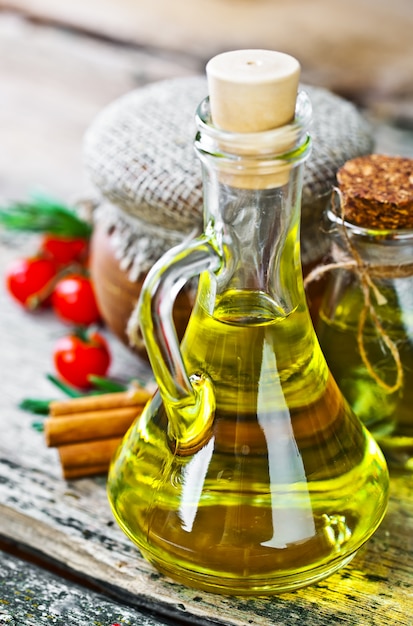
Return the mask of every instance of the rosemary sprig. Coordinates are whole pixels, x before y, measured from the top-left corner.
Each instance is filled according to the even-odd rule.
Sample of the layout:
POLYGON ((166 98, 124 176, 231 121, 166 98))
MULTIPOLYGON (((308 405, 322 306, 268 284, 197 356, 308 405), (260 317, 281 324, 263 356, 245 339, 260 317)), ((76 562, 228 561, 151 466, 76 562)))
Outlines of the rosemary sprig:
MULTIPOLYGON (((83 392, 67 384, 51 374, 47 374, 46 377, 52 384, 68 396, 73 398, 91 395, 99 395, 111 392, 121 392, 128 389, 128 384, 112 379, 93 375, 89 377, 93 388, 87 392, 83 392)), ((25 398, 18 404, 19 408, 28 412, 41 416, 47 416, 49 413, 49 404, 55 400, 53 399, 29 398, 25 398)), ((40 426, 41 422, 35 422, 37 430, 41 430, 40 426)))
POLYGON ((90 382, 93 386, 95 390, 103 391, 101 392, 105 393, 114 392, 119 392, 126 391, 128 387, 127 385, 117 381, 104 377, 94 375, 90 375, 88 378, 90 382))
POLYGON ((38 415, 44 415, 44 416, 48 415, 49 409, 49 405, 52 400, 47 399, 25 398, 18 404, 19 408, 28 412, 38 415))
POLYGON ((44 426, 43 422, 38 422, 34 421, 33 423, 32 421, 32 428, 38 432, 43 432, 44 430, 44 426))
POLYGON ((90 238, 92 230, 91 224, 80 218, 75 209, 70 208, 59 201, 42 194, 33 194, 31 201, 25 202, 16 202, 7 207, 0 208, 0 225, 7 229, 17 231, 24 231, 36 233, 46 233, 59 236, 68 237, 90 238))
POLYGON ((65 393, 68 397, 80 397, 86 394, 65 383, 53 375, 48 373, 46 376, 49 381, 58 388, 65 393))

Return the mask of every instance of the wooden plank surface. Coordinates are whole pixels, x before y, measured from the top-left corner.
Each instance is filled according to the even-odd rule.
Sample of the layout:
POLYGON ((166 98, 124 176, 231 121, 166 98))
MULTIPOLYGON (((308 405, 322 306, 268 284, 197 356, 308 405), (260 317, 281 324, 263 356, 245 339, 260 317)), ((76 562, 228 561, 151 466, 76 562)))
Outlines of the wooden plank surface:
POLYGON ((67 581, 33 564, 9 554, 0 552, 0 624, 7 624, 11 626, 43 626, 47 625, 64 626, 108 626, 115 623, 134 626, 164 626, 164 623, 153 617, 129 608, 120 602, 110 601, 104 596, 74 583, 68 585, 67 581))
POLYGON ((127 92, 149 82, 199 72, 198 63, 189 57, 183 63, 150 54, 144 50, 132 49, 89 38, 76 33, 28 22, 17 16, 0 12, 0 198, 21 198, 36 188, 42 188, 54 194, 72 200, 92 191, 83 171, 82 150, 83 134, 95 115, 108 103, 127 92))
MULTIPOLYGON (((157 55, 144 49, 116 45, 89 37, 77 32, 69 32, 42 24, 33 24, 15 15, 0 12, 0 200, 22 198, 37 187, 70 201, 95 193, 84 173, 82 158, 82 146, 83 134, 97 113, 109 102, 131 90, 152 81, 204 72, 204 64, 190 54, 178 58, 160 51, 157 55)), ((388 152, 402 151, 405 155, 413 154, 413 132, 399 129, 389 124, 384 129, 382 124, 378 130, 381 147, 388 152)))
POLYGON ((413 6, 410 0, 349 0, 342 2, 327 0, 227 0, 129 0, 73 0, 69 3, 52 0, 1 0, 0 6, 21 10, 37 18, 50 20, 115 40, 185 56, 189 54, 203 61, 225 49, 256 47, 266 47, 280 49, 295 55, 302 61, 305 82, 325 86, 352 97, 370 107, 381 108, 413 118, 413 79, 411 69, 413 54, 413 6))
MULTIPOLYGON (((318 585, 279 597, 258 599, 219 597, 185 588, 160 575, 144 561, 115 524, 107 503, 104 478, 66 482, 62 479, 56 450, 46 448, 42 436, 31 428, 33 417, 16 408, 20 398, 29 395, 48 397, 54 392, 44 375, 51 370, 51 354, 53 343, 63 330, 61 324, 49 313, 27 314, 9 299, 0 284, 0 429, 0 534, 8 541, 36 554, 43 562, 53 562, 82 578, 92 580, 110 597, 125 601, 130 607, 150 609, 170 618, 203 624, 281 626, 380 625, 410 626, 413 622, 413 492, 411 476, 392 476, 390 509, 379 531, 347 568, 318 585)), ((81 143, 84 130, 101 106, 137 85, 154 80, 193 72, 198 66, 198 59, 192 56, 175 58, 148 51, 120 47, 73 33, 58 31, 47 26, 28 23, 9 15, 0 15, 0 88, 7 99, 0 109, 0 130, 3 142, 0 157, 0 197, 23 197, 36 184, 62 197, 74 199, 91 191, 83 177, 81 161, 81 143)), ((112 374, 127 377, 148 373, 146 366, 109 335, 114 357, 112 374)), ((15 239, 2 233, 0 243, 0 272, 15 255, 30 253, 35 243, 29 238, 15 239)), ((411 138, 405 134, 389 145, 394 149, 403 145, 403 153, 413 149, 411 138)))

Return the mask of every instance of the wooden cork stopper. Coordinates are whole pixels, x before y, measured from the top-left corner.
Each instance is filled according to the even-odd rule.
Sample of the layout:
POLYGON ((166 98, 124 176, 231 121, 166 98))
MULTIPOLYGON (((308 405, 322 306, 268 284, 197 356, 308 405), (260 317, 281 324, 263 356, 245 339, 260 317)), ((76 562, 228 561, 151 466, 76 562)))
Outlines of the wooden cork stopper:
POLYGON ((337 172, 337 179, 342 198, 344 215, 345 220, 361 227, 382 230, 413 229, 413 159, 405 157, 390 156, 377 154, 372 154, 348 160, 337 172))
POLYGON ((294 117, 300 72, 300 66, 297 60, 291 56, 280 52, 256 49, 225 52, 214 57, 206 65, 211 113, 213 124, 223 130, 242 133, 265 131, 280 127, 292 121, 294 117))

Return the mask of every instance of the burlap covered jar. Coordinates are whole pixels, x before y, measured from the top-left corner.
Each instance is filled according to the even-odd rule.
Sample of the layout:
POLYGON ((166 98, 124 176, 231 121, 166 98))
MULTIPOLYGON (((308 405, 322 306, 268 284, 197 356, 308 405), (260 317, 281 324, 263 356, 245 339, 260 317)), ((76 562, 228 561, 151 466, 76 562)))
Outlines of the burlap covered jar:
MULTIPOLYGON (((84 144, 85 167, 99 195, 91 247, 91 271, 104 321, 121 340, 128 344, 127 326, 130 315, 137 301, 143 281, 149 268, 170 247, 200 233, 203 227, 201 166, 193 147, 195 132, 195 110, 207 93, 207 83, 203 75, 156 82, 128 93, 105 108, 93 121, 85 135, 84 144)), ((319 225, 339 167, 349 159, 372 151, 373 143, 370 128, 352 104, 323 89, 302 85, 309 95, 313 106, 313 123, 312 127, 313 149, 306 166, 302 202, 302 256, 304 269, 316 263, 327 249, 328 243, 319 225)), ((182 335, 190 312, 194 294, 194 285, 187 285, 178 296, 174 311, 178 335, 182 335)), ((144 347, 135 346, 135 350, 144 355, 144 347)))

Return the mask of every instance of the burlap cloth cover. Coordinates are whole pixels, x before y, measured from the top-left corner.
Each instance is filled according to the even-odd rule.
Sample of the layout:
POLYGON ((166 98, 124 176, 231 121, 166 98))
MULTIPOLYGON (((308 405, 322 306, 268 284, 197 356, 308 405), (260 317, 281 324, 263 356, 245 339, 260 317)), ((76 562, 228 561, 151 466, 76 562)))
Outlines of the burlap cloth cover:
MULTIPOLYGON (((196 130, 194 119, 197 106, 207 94, 207 84, 204 76, 195 76, 157 82, 131 92, 112 103, 97 116, 85 134, 84 145, 85 167, 92 181, 101 194, 101 202, 95 214, 95 219, 104 222, 111 234, 111 242, 122 269, 127 270, 131 282, 144 274, 167 249, 185 239, 199 234, 202 230, 202 183, 200 162, 194 151, 193 142, 196 130)), ((309 95, 313 106, 313 122, 311 130, 313 141, 312 153, 306 165, 302 201, 302 257, 305 264, 318 259, 328 245, 319 226, 321 217, 338 168, 349 158, 372 152, 373 145, 370 128, 352 104, 323 89, 302 85, 309 95)))

